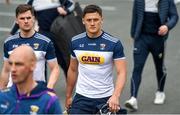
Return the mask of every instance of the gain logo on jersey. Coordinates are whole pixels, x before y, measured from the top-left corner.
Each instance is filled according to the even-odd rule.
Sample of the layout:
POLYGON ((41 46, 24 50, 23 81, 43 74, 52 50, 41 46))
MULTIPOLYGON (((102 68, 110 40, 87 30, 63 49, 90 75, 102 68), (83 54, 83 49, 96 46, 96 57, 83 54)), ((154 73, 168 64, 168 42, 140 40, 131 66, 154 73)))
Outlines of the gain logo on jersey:
POLYGON ((30 110, 30 114, 34 114, 33 115, 37 114, 37 113, 39 109, 39 107, 35 105, 31 105, 30 108, 31 112, 30 110))
POLYGON ((79 56, 79 59, 81 63, 86 64, 103 64, 105 60, 104 56, 98 54, 90 53, 83 53, 83 54, 79 56))

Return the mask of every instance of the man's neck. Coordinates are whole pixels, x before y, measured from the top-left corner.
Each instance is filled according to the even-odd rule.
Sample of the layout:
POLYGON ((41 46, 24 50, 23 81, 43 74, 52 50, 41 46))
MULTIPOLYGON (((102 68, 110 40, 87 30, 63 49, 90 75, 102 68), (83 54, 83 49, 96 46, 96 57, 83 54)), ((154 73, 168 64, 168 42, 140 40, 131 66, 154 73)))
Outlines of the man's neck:
POLYGON ((91 38, 96 38, 100 36, 100 35, 104 32, 100 31, 99 32, 95 34, 87 33, 88 37, 91 38))
POLYGON ((25 94, 29 94, 37 85, 37 81, 36 83, 33 79, 32 82, 25 83, 19 84, 16 85, 19 93, 20 95, 25 94))
POLYGON ((28 31, 22 31, 20 32, 20 36, 24 38, 28 38, 34 35, 35 31, 36 30, 29 30, 31 31, 26 32, 28 31))

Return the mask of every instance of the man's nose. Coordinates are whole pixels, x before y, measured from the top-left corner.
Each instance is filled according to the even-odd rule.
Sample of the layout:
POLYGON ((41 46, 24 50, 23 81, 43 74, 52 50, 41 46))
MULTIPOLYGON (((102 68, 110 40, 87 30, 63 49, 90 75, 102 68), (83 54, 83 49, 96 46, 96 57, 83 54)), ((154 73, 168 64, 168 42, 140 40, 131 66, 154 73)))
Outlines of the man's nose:
POLYGON ((26 22, 28 22, 28 19, 26 18, 23 20, 26 22))
POLYGON ((91 20, 90 23, 92 25, 94 25, 94 20, 91 20))
POLYGON ((11 71, 13 71, 11 72, 16 71, 16 67, 15 64, 12 64, 11 67, 11 71))

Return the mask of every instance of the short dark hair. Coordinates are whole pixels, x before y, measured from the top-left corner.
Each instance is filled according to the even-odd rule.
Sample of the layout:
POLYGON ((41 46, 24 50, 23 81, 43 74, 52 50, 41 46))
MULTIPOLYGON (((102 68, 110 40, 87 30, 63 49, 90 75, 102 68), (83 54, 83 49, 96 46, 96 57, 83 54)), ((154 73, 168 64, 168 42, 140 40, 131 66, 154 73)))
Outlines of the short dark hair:
POLYGON ((35 12, 34 8, 30 5, 26 4, 21 4, 17 6, 16 11, 16 17, 20 14, 26 12, 26 11, 30 11, 33 16, 35 16, 35 12))
POLYGON ((102 18, 102 10, 99 6, 91 4, 91 5, 86 6, 83 11, 83 17, 88 13, 93 13, 97 12, 102 18))

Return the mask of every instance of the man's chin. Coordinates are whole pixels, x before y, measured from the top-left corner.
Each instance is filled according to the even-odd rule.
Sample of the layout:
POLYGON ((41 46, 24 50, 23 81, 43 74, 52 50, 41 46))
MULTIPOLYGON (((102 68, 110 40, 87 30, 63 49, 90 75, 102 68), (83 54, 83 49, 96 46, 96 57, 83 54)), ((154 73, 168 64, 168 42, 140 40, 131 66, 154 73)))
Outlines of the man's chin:
POLYGON ((17 84, 19 82, 15 80, 11 81, 14 83, 12 84, 17 84))
POLYGON ((31 29, 23 29, 23 31, 27 33, 31 31, 31 29))
POLYGON ((20 82, 18 80, 14 79, 12 79, 13 84, 18 84, 20 82))

